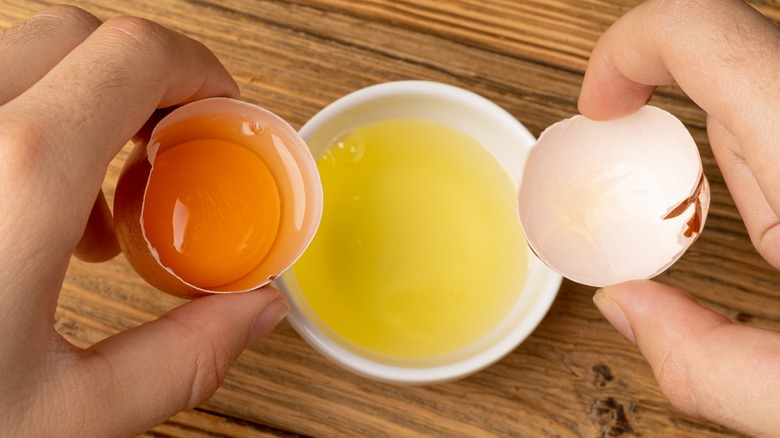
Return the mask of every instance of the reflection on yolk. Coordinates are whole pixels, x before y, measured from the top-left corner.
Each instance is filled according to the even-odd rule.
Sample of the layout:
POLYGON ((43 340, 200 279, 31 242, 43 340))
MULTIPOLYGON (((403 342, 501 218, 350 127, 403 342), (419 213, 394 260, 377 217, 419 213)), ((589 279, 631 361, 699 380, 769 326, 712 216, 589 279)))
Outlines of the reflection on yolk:
POLYGON ((263 259, 270 249, 276 236, 280 219, 280 202, 277 187, 265 163, 251 151, 234 143, 209 139, 182 143, 164 151, 156 157, 145 196, 142 217, 146 237, 159 256, 160 262, 188 283, 203 288, 218 287, 237 280, 251 272, 263 259))

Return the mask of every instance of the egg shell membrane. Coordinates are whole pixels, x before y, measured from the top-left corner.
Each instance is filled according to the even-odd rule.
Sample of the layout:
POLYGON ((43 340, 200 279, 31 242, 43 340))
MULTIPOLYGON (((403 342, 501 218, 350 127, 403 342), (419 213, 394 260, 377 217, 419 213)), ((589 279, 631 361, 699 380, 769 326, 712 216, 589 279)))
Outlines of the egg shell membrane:
POLYGON ((528 156, 519 192, 518 213, 530 246, 540 259, 567 278, 591 286, 603 286, 629 280, 651 278, 672 265, 697 238, 706 219, 709 206, 709 186, 704 176, 697 147, 684 125, 674 116, 658 108, 646 106, 629 116, 606 122, 598 122, 579 116, 557 123, 544 131, 528 156), (602 191, 622 186, 615 202, 603 204, 602 191), (616 207, 611 211, 604 211, 604 205, 616 207), (602 223, 601 227, 592 227, 592 222, 602 223), (631 214, 619 212, 625 207, 631 214), (555 211, 567 211, 562 217, 555 211), (646 192, 633 193, 638 188, 646 192))
POLYGON ((210 293, 242 292, 259 288, 273 280, 297 260, 313 238, 322 215, 322 188, 314 160, 308 148, 292 127, 275 115, 261 108, 236 100, 224 98, 210 98, 188 104, 174 111, 163 119, 152 132, 148 146, 139 144, 128 159, 117 187, 117 198, 130 200, 115 204, 118 235, 121 228, 120 244, 131 265, 145 280, 158 289, 180 297, 190 298, 210 293), (275 241, 265 258, 248 275, 220 287, 205 289, 186 283, 170 270, 161 265, 155 251, 144 235, 142 214, 144 197, 156 155, 179 144, 200 139, 218 139, 240 145, 255 153, 267 166, 276 182, 281 204, 281 218, 275 241))

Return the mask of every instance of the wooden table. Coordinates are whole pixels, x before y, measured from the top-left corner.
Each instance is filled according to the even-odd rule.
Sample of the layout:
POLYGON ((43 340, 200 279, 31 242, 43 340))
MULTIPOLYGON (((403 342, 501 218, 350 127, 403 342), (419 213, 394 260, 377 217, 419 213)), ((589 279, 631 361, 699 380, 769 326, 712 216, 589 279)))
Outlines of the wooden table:
MULTIPOLYGON (((192 36, 210 47, 238 80, 245 99, 276 112, 297 128, 329 102, 351 91, 382 81, 424 79, 457 85, 485 96, 508 110, 537 136, 548 125, 576 113, 576 100, 589 53, 596 39, 615 19, 640 2, 636 0, 365 0, 74 0, 104 20, 119 14, 141 15, 192 36)), ((179 414, 147 435, 151 436, 195 437, 204 436, 403 436, 644 437, 736 436, 719 426, 677 413, 661 394, 643 357, 603 319, 591 302, 593 289, 565 281, 549 314, 532 336, 501 362, 463 381, 428 387, 401 387, 373 382, 345 372, 316 353, 285 322, 265 341, 242 354, 215 397, 201 407, 179 414)), ((756 254, 709 150, 703 112, 676 88, 665 88, 658 93, 653 103, 671 110, 683 120, 701 146, 706 173, 712 184, 713 201, 705 233, 682 259, 659 280, 688 289, 706 305, 740 323, 780 330, 780 276, 756 254)), ((55 323, 59 331, 78 345, 88 345, 110 335, 152 319, 181 302, 146 286, 121 257, 97 266, 73 261, 62 293, 55 323)), ((35 12, 49 1, 7 0, 0 7, 0 26, 6 26, 35 12)), ((126 150, 112 164, 104 187, 110 199, 126 150)), ((778 1, 761 1, 754 5, 776 21, 780 19, 778 1)))

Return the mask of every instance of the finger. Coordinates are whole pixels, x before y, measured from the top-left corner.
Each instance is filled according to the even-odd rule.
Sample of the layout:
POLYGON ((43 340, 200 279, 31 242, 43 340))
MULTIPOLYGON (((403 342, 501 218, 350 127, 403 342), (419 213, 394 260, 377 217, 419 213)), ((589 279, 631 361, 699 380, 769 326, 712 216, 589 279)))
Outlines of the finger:
POLYGON ((734 325, 723 316, 701 306, 691 297, 681 290, 649 281, 637 281, 601 289, 594 297, 594 302, 609 321, 630 339, 634 338, 642 353, 648 361, 663 392, 677 408, 690 415, 698 415, 753 436, 770 436, 780 428, 780 418, 776 415, 780 407, 780 334, 747 326, 734 325))
POLYGON ((754 177, 750 167, 741 155, 740 148, 735 137, 722 125, 712 117, 708 117, 707 126, 711 146, 721 172, 743 220, 754 245, 760 254, 774 267, 780 268, 780 220, 771 207, 754 177))
POLYGON ((74 255, 81 260, 94 263, 108 260, 114 257, 120 253, 120 248, 114 228, 114 221, 103 191, 98 191, 98 196, 91 211, 83 234, 79 242, 74 250, 74 255))
POLYGON ((707 112, 713 115, 735 134, 752 130, 746 127, 735 131, 732 126, 761 121, 764 117, 753 117, 774 106, 777 98, 777 84, 768 75, 780 69, 780 61, 776 55, 780 42, 780 35, 772 23, 743 1, 708 2, 705 9, 700 2, 655 0, 644 3, 621 18, 603 35, 594 49, 583 86, 579 103, 583 114, 597 118, 612 118, 620 114, 624 99, 631 101, 635 110, 647 95, 648 87, 677 82, 688 95, 707 112), (641 90, 640 96, 630 92, 631 86, 641 90), (617 85, 609 84, 610 80, 618 80, 617 85), (615 103, 617 109, 611 109, 609 103, 615 103))
POLYGON ((674 79, 661 56, 655 37, 656 32, 647 18, 654 13, 652 2, 647 2, 631 10, 606 30, 593 48, 584 77, 578 103, 580 112, 587 117, 597 120, 607 120, 632 113, 649 100, 657 86, 674 83, 674 79))
POLYGON ((258 291, 239 294, 213 295, 193 300, 170 312, 159 319, 111 337, 91 347, 87 358, 74 364, 73 368, 78 374, 71 385, 79 386, 78 390, 69 393, 82 398, 73 402, 85 407, 84 411, 89 418, 78 419, 75 424, 86 424, 90 430, 82 430, 80 435, 97 436, 129 436, 144 432, 182 410, 197 406, 212 396, 225 376, 230 365, 246 347, 269 333, 284 317, 290 307, 278 291, 271 288, 265 288, 258 291))
POLYGON ((594 120, 606 120, 633 113, 650 99, 657 86, 673 83, 674 80, 664 64, 651 38, 652 33, 644 19, 650 4, 646 3, 633 9, 623 16, 602 35, 593 49, 584 77, 578 103, 579 109, 582 114, 594 120), (624 35, 633 27, 637 30, 628 38, 624 35), (641 54, 636 46, 646 48, 641 54))
POLYGON ((88 37, 102 23, 95 16, 77 7, 65 5, 56 5, 47 7, 31 17, 0 34, 0 53, 3 61, 0 65, 0 106, 19 95, 40 79, 65 56, 88 37))

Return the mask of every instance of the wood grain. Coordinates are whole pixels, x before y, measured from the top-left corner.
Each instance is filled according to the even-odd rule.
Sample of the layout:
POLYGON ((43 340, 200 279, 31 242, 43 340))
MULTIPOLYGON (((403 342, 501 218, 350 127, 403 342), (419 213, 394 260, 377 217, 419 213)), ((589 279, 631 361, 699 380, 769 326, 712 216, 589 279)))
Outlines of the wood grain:
MULTIPOLYGON (((123 14, 144 16, 196 38, 213 50, 239 82, 244 98, 276 112, 297 128, 331 101, 351 91, 379 82, 407 79, 425 79, 456 85, 484 95, 509 111, 536 135, 549 125, 576 112, 576 99, 591 47, 610 23, 641 2, 629 0, 446 0, 364 0, 189 0, 79 0, 72 2, 104 19, 123 14)), ((591 303, 592 289, 565 281, 554 305, 533 336, 499 363, 463 381, 427 387, 401 387, 373 382, 345 372, 315 353, 286 323, 242 355, 215 396, 199 409, 181 413, 145 436, 195 437, 204 436, 378 436, 667 437, 732 437, 738 435, 716 425, 677 413, 662 396, 642 355, 610 327, 591 303)), ((684 258, 661 277, 661 281, 690 290, 702 303, 743 324, 780 330, 780 276, 756 254, 707 145, 704 113, 674 86, 661 89, 653 101, 683 119, 700 145, 713 196, 706 231, 684 258)), ((107 263, 92 265, 74 261, 66 277, 55 322, 59 331, 77 345, 86 346, 115 333, 153 319, 182 302, 151 289, 119 257, 107 263)), ((10 26, 49 3, 44 1, 6 0, 0 7, 0 26, 10 26)), ((126 150, 112 162, 104 185, 110 201, 126 150)), ((774 0, 754 5, 773 20, 780 20, 780 5, 774 0)))

